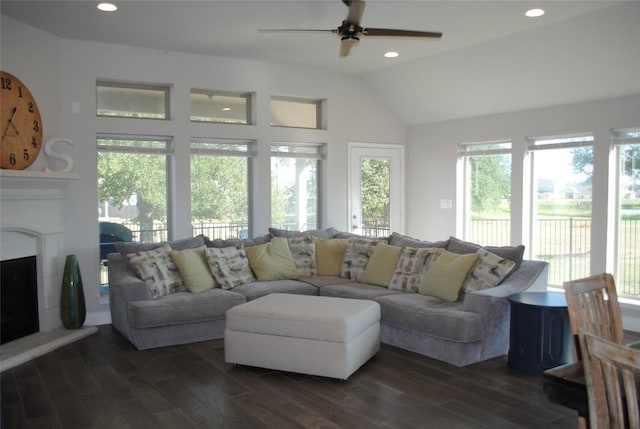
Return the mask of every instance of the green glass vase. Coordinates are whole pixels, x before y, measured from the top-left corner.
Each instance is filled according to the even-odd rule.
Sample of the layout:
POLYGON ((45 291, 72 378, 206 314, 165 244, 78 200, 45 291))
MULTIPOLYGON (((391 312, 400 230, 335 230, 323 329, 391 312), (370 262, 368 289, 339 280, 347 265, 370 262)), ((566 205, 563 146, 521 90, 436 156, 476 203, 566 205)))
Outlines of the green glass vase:
POLYGON ((61 288, 61 319, 65 328, 70 329, 77 329, 83 326, 86 316, 86 307, 84 295, 83 286, 77 255, 67 255, 66 257, 61 288))

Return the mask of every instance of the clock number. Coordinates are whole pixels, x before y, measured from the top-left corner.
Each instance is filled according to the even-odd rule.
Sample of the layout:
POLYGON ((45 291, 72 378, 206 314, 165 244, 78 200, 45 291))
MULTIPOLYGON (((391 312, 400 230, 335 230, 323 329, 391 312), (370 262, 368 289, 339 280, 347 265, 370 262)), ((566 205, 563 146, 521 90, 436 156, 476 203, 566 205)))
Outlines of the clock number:
POLYGON ((11 153, 9 156, 9 161, 11 165, 15 165, 16 163, 16 157, 14 153, 11 153))
POLYGON ((34 106, 32 101, 29 101, 28 104, 28 110, 30 113, 34 113, 34 106))
POLYGON ((12 88, 12 84, 11 79, 7 78, 2 78, 2 89, 5 90, 11 90, 12 88))
POLYGON ((33 130, 34 132, 38 132, 39 130, 39 124, 37 120, 34 120, 33 123, 33 130))
POLYGON ((37 148, 38 146, 37 142, 36 141, 35 137, 32 137, 32 141, 31 144, 33 148, 37 148))
POLYGON ((29 154, 28 149, 24 148, 26 149, 23 149, 23 157, 24 161, 28 161, 29 159, 29 154))
POLYGON ((22 95, 22 87, 20 86, 18 86, 18 97, 20 98, 24 97, 22 95))

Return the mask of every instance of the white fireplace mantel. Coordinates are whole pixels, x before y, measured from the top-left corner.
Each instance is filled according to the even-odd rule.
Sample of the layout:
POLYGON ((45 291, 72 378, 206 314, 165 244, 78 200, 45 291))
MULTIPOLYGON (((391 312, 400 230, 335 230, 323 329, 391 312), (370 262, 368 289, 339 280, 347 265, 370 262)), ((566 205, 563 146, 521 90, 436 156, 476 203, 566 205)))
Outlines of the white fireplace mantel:
POLYGON ((65 257, 65 187, 72 181, 80 178, 73 173, 55 172, 0 170, 0 260, 36 255, 37 265, 39 319, 41 331, 51 331, 62 325, 59 314, 61 272, 65 257))

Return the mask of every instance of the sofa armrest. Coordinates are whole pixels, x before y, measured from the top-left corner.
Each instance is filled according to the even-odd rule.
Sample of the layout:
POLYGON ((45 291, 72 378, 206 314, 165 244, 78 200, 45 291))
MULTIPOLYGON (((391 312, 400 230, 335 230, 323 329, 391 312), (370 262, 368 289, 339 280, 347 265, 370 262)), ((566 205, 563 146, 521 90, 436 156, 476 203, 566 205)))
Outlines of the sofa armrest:
POLYGON ((120 254, 108 254, 109 301, 112 323, 114 327, 126 336, 128 336, 129 324, 127 315, 129 302, 138 301, 149 300, 153 299, 151 291, 147 284, 138 278, 120 254))
POLYGON ((524 260, 516 271, 509 275, 505 281, 495 287, 472 293, 482 295, 497 297, 507 297, 513 294, 526 291, 546 291, 548 282, 548 263, 543 261, 538 261, 524 260))

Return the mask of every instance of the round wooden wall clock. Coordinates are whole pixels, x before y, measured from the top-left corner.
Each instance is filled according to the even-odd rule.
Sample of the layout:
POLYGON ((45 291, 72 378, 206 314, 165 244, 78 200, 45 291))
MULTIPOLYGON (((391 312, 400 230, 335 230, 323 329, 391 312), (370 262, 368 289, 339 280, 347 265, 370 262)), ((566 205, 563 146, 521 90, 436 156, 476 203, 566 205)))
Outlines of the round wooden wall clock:
POLYGON ((1 134, 0 147, 0 167, 4 169, 22 170, 30 166, 36 159, 41 149, 43 134, 42 122, 40 112, 36 102, 26 85, 14 76, 4 71, 0 71, 1 88, 0 97, 0 130, 1 134))

